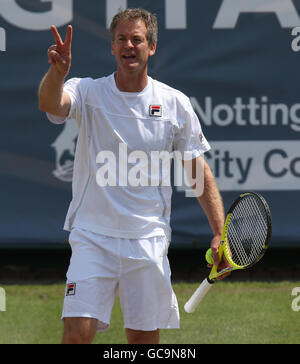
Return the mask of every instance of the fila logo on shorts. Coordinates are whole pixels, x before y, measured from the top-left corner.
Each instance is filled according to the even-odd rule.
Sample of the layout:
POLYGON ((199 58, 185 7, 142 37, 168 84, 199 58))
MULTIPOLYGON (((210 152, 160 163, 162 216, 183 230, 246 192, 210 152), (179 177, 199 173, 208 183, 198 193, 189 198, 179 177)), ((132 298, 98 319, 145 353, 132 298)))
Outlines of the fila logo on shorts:
POLYGON ((75 295, 76 285, 76 283, 69 283, 71 284, 67 284, 66 295, 66 296, 75 295))
POLYGON ((149 115, 152 116, 156 116, 161 117, 162 115, 162 106, 160 105, 150 105, 149 108, 149 115))

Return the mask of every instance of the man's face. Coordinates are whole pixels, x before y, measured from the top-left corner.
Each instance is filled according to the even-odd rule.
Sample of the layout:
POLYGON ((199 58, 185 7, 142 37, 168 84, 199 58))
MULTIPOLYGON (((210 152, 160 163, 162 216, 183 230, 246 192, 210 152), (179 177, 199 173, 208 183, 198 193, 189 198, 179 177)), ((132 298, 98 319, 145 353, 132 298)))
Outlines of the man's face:
POLYGON ((123 21, 118 24, 115 30, 114 39, 112 42, 112 53, 115 57, 117 62, 118 68, 130 72, 136 72, 144 70, 147 65, 149 56, 154 55, 156 48, 156 44, 149 45, 146 37, 147 31, 145 23, 141 19, 136 21, 123 21))

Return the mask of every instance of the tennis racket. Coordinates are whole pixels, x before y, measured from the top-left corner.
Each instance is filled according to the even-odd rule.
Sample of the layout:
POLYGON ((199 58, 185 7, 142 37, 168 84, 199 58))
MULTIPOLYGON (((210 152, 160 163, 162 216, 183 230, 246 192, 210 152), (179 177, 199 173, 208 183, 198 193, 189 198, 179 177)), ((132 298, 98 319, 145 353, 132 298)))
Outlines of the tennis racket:
POLYGON ((220 263, 224 254, 230 266, 218 271, 218 266, 213 265, 210 274, 203 281, 191 297, 184 306, 185 312, 192 313, 212 286, 216 279, 225 273, 235 270, 245 269, 250 267, 257 263, 262 257, 266 251, 269 245, 272 231, 271 215, 269 207, 266 201, 260 194, 252 192, 247 192, 240 195, 233 203, 228 211, 223 229, 221 240, 218 252, 220 263))

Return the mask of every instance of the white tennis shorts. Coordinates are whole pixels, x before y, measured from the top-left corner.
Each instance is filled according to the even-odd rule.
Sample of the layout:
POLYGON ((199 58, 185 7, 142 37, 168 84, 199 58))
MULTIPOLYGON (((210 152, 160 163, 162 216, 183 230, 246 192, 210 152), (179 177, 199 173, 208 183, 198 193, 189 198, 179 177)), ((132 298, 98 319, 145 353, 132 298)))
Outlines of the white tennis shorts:
POLYGON ((97 331, 103 331, 109 327, 111 313, 115 298, 118 290, 124 320, 124 327, 136 330, 152 331, 161 328, 179 328, 179 312, 177 300, 171 285, 170 270, 167 254, 169 244, 166 237, 160 236, 137 240, 108 237, 83 230, 73 229, 70 234, 69 241, 72 249, 72 253, 69 268, 67 272, 67 280, 62 317, 89 317, 98 319, 98 326, 97 331))

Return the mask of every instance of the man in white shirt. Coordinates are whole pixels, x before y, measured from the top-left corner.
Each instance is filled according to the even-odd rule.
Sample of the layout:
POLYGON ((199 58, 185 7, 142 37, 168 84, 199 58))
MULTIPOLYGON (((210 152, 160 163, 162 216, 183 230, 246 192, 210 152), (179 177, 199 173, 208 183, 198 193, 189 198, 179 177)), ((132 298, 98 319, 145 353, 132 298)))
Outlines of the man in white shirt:
POLYGON ((64 322, 63 343, 91 343, 96 332, 109 328, 111 310, 118 288, 128 343, 158 343, 160 328, 179 328, 179 313, 177 301, 170 282, 170 271, 167 254, 170 237, 171 186, 163 180, 164 171, 158 171, 152 167, 154 155, 172 155, 173 150, 181 153, 185 169, 195 171, 199 165, 204 173, 204 182, 195 180, 192 187, 197 190, 197 184, 203 183, 203 194, 196 196, 208 219, 213 233, 211 245, 215 262, 218 263, 218 249, 224 221, 224 212, 222 200, 210 169, 202 157, 210 148, 201 130, 200 124, 187 97, 179 91, 148 77, 148 59, 155 54, 157 39, 157 21, 155 16, 142 9, 127 9, 118 13, 111 23, 112 51, 117 63, 117 71, 111 75, 94 80, 90 78, 74 78, 65 82, 71 65, 72 26, 68 27, 65 42, 61 38, 55 26, 51 27, 56 44, 48 48, 48 59, 51 66, 41 82, 39 90, 39 106, 53 123, 61 123, 68 118, 77 119, 79 130, 75 157, 72 189, 73 196, 67 215, 64 228, 70 232, 72 255, 67 275, 66 292, 62 317, 64 322))

